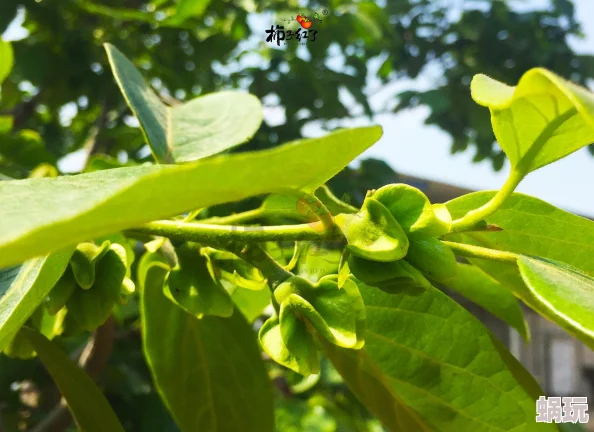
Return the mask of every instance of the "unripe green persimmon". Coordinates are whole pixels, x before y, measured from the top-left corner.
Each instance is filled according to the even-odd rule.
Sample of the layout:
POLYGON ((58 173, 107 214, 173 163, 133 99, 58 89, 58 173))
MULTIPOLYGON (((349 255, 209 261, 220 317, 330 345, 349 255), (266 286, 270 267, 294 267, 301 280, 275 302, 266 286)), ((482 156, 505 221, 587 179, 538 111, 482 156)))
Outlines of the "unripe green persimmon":
POLYGON ((339 214, 335 219, 336 225, 340 228, 348 242, 348 249, 353 255, 372 260, 385 262, 399 260, 406 255, 408 247, 408 238, 399 224, 385 206, 375 199, 367 197, 359 213, 353 214, 339 214))
POLYGON ((442 235, 450 231, 451 227, 452 219, 446 207, 442 204, 431 204, 429 200, 423 192, 418 189, 406 184, 390 184, 379 189, 371 194, 372 198, 378 201, 384 205, 398 222, 410 238, 416 238, 420 239, 442 235))
POLYGON ((90 242, 86 242, 78 244, 71 258, 70 265, 76 280, 79 286, 84 289, 89 289, 93 285, 95 278, 95 270, 96 264, 106 253, 110 246, 110 241, 106 240, 100 247, 90 242))
POLYGON ((113 306, 119 301, 122 284, 127 272, 126 253, 124 247, 118 244, 111 244, 108 250, 96 265, 95 281, 89 290, 76 289, 67 302, 68 315, 81 325, 84 330, 91 331, 104 323, 111 314, 113 306))
POLYGON ((421 240, 412 240, 410 244, 406 260, 430 279, 440 282, 445 282, 455 277, 457 273, 457 262, 454 254, 451 249, 435 238, 429 238, 421 240))
POLYGON ((274 361, 304 376, 319 373, 320 368, 318 351, 312 336, 307 329, 305 321, 298 318, 288 306, 285 305, 281 307, 281 316, 283 319, 283 325, 281 329, 279 317, 272 317, 264 323, 259 332, 259 339, 264 350, 274 361))

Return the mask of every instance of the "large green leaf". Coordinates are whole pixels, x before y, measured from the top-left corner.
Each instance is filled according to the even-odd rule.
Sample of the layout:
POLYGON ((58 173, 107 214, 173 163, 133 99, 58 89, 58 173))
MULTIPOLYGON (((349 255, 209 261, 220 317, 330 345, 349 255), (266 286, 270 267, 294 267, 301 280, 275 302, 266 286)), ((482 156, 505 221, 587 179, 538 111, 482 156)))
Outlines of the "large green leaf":
POLYGON ((13 65, 13 52, 11 44, 0 39, 0 86, 6 78, 9 75, 13 65))
POLYGON ((159 392, 182 431, 228 431, 265 432, 274 430, 273 402, 271 388, 253 330, 238 310, 229 318, 224 318, 209 316, 199 319, 181 309, 164 296, 162 287, 168 270, 166 266, 143 259, 140 265, 149 269, 139 269, 139 275, 146 274, 145 285, 142 290, 141 312, 142 318, 144 351, 156 385, 159 392))
POLYGON ((85 432, 123 432, 124 430, 117 417, 102 393, 90 377, 71 360, 68 355, 42 335, 36 331, 28 328, 23 328, 21 331, 31 344, 58 387, 70 410, 79 429, 85 432))
MULTIPOLYGON (((468 258, 469 260, 492 278, 513 292, 513 294, 538 313, 544 317, 557 324, 569 333, 574 335, 591 348, 594 349, 594 341, 590 331, 584 331, 586 327, 573 319, 570 314, 566 315, 566 308, 559 309, 555 306, 557 302, 552 298, 551 300, 541 299, 537 292, 526 283, 520 272, 519 266, 515 263, 499 262, 483 259, 468 258)), ((478 240, 475 233, 468 233, 453 237, 456 241, 482 247, 493 248, 494 246, 484 239, 478 240)))
POLYGON ((557 160, 585 146, 594 142, 594 94, 585 89, 567 81, 547 70, 535 67, 524 74, 515 88, 509 86, 483 75, 476 75, 471 84, 472 97, 479 104, 490 108, 492 124, 497 140, 510 160, 512 167, 525 174, 557 160))
POLYGON ((341 348, 322 340, 325 353, 339 372, 351 390, 376 417, 387 427, 390 432, 434 432, 435 430, 412 409, 406 405, 393 388, 390 383, 365 350, 352 350, 341 348))
MULTIPOLYGON (((483 246, 529 255, 540 256, 567 263, 593 276, 594 273, 594 222, 566 212, 536 198, 521 194, 515 192, 497 212, 486 218, 487 222, 498 226, 504 230, 495 232, 473 232, 471 236, 483 246)), ((479 207, 491 199, 495 192, 476 192, 454 199, 446 204, 454 219, 460 218, 469 211, 479 207)))
POLYGON ((6 268, 0 270, 0 353, 42 302, 65 270, 73 250, 69 249, 43 257, 31 259, 22 265, 6 268))
POLYGON ((456 277, 447 281, 445 285, 483 308, 504 321, 517 330, 525 340, 529 340, 529 331, 520 306, 510 289, 508 289, 479 268, 473 265, 458 263, 458 268, 456 277))
POLYGON ((364 285, 359 285, 367 308, 366 344, 363 350, 357 351, 340 349, 326 344, 325 351, 351 388, 373 413, 393 431, 442 431, 446 432, 473 431, 555 431, 555 425, 535 423, 535 399, 543 393, 531 376, 477 319, 446 295, 435 288, 409 290, 391 295, 364 285))
POLYGON ((138 119, 150 147, 158 162, 184 162, 196 160, 213 155, 245 142, 254 135, 262 120, 262 108, 260 102, 255 96, 244 93, 228 91, 219 92, 197 98, 183 104, 170 107, 164 104, 145 81, 136 67, 113 45, 105 45, 115 78, 128 104, 138 119))
POLYGON ((561 321, 574 328, 574 332, 590 339, 590 346, 594 345, 594 279, 576 269, 559 262, 522 256, 518 260, 518 266, 522 277, 528 288, 540 305, 557 321, 561 321))
POLYGON ((0 210, 0 267, 20 263, 33 256, 41 255, 65 246, 138 225, 149 221, 179 214, 193 209, 242 199, 259 194, 297 189, 311 192, 341 170, 355 157, 378 140, 381 135, 381 127, 369 127, 336 132, 321 138, 301 140, 271 150, 214 157, 189 164, 129 167, 55 178, 30 179, 0 182, 0 195, 3 201, 0 210))

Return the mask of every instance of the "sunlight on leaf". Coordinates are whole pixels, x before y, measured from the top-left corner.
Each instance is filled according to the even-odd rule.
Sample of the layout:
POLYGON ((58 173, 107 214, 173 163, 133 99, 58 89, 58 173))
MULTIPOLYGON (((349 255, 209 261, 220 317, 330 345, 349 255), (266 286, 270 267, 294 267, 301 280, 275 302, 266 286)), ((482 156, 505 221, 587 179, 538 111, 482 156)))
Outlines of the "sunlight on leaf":
POLYGON ((146 82, 136 67, 114 46, 105 44, 115 78, 128 104, 140 122, 142 130, 157 161, 163 163, 193 161, 222 152, 245 142, 254 135, 262 121, 262 109, 260 101, 253 95, 239 92, 225 91, 210 94, 193 99, 183 104, 170 107, 165 105, 146 82))
POLYGON ((529 340, 529 330, 523 315, 521 307, 511 291, 477 267, 472 265, 458 263, 457 277, 446 282, 445 285, 480 306, 516 329, 523 338, 527 341, 529 340))
POLYGON ((561 321, 573 328, 572 333, 587 336, 590 340, 589 346, 594 344, 594 278, 587 275, 572 267, 557 261, 522 256, 518 261, 521 276, 532 294, 539 303, 556 322, 561 321))
POLYGON ((0 270, 0 352, 4 349, 11 339, 15 336, 19 329, 27 320, 44 300, 65 270, 73 250, 69 249, 64 251, 55 253, 45 257, 31 259, 20 266, 5 268, 0 270))
POLYGON ((524 74, 516 87, 508 86, 484 75, 476 75, 471 84, 472 97, 477 103, 490 109, 493 129, 498 142, 510 160, 513 168, 525 174, 564 157, 585 146, 594 142, 594 95, 586 89, 567 81, 547 70, 535 67, 524 74))
POLYGON ((366 305, 367 320, 366 343, 364 349, 358 351, 341 349, 326 343, 324 350, 351 389, 390 430, 406 432, 411 431, 440 431, 444 432, 475 431, 555 431, 554 424, 535 424, 534 399, 543 393, 534 379, 494 336, 473 316, 461 306, 435 288, 402 291, 398 294, 386 294, 377 289, 359 285, 366 305))
POLYGON ((13 52, 12 47, 10 43, 3 41, 0 37, 0 87, 2 83, 9 75, 13 65, 13 52))
POLYGON ((353 159, 381 137, 381 128, 375 126, 334 132, 324 137, 296 141, 270 150, 221 156, 181 165, 149 165, 113 169, 77 175, 0 182, 0 195, 3 201, 0 210, 0 267, 20 263, 31 257, 41 255, 75 243, 136 226, 154 220, 181 214, 194 209, 239 200, 264 193, 283 192, 288 189, 312 192, 342 169, 353 159))

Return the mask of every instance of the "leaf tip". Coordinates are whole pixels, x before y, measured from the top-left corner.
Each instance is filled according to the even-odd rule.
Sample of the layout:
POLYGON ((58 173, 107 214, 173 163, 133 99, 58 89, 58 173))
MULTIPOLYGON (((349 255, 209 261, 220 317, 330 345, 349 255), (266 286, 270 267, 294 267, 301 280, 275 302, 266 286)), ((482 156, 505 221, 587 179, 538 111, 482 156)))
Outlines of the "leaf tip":
POLYGON ((471 96, 476 103, 483 106, 491 108, 502 108, 509 104, 513 96, 515 88, 501 82, 483 74, 478 74, 473 77, 470 86, 471 92, 471 96))

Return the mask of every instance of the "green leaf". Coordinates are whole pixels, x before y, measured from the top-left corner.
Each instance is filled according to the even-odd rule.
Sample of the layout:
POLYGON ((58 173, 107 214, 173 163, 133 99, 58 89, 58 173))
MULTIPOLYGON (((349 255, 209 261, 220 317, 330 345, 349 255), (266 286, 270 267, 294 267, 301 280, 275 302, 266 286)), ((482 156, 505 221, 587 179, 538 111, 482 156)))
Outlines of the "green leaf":
POLYGON ((239 430, 265 432, 274 430, 272 394, 270 385, 252 328, 238 311, 229 318, 207 316, 202 319, 197 319, 169 301, 163 294, 163 284, 168 271, 167 266, 154 262, 154 258, 146 254, 139 265, 139 276, 144 283, 141 292, 141 310, 144 350, 156 387, 182 431, 210 430, 224 432, 234 432, 239 430))
MULTIPOLYGON (((0 115, 0 134, 2 134, 7 133, 11 131, 13 127, 14 120, 13 116, 5 115, 0 115)), ((7 139, 4 136, 3 139, 7 139)))
MULTIPOLYGON (((65 309, 55 315, 51 315, 43 306, 39 306, 34 312, 25 325, 38 331, 44 336, 50 340, 63 332, 63 326, 66 313, 65 309)), ((20 359, 30 359, 37 355, 34 348, 27 338, 21 332, 17 332, 16 336, 12 339, 6 347, 3 352, 8 357, 20 359)))
POLYGON ((192 17, 199 18, 203 16, 206 10, 211 2, 211 0, 180 0, 177 5, 175 14, 164 21, 163 24, 164 25, 174 26, 183 23, 187 19, 192 17))
POLYGON ((116 19, 126 21, 138 21, 150 23, 155 23, 157 22, 152 13, 150 13, 131 8, 116 8, 94 3, 90 1, 82 0, 77 0, 76 3, 79 7, 90 13, 107 17, 111 19, 116 19))
MULTIPOLYGON (((503 231, 489 232, 473 232, 469 235, 483 246, 495 249, 509 251, 525 255, 540 256, 567 263, 589 274, 594 276, 594 222, 559 209, 539 199, 518 193, 514 193, 497 212, 486 218, 487 223, 497 225, 503 231)), ((469 211, 479 207, 489 201, 496 192, 476 192, 454 199, 446 204, 455 219, 459 218, 469 211)))
POLYGON ((0 85, 9 75, 13 65, 13 52, 11 44, 0 39, 0 85))
POLYGON ((511 162, 512 167, 522 173, 526 174, 566 156, 594 141, 594 95, 586 89, 564 80, 550 71, 540 68, 534 68, 524 74, 516 87, 510 87, 484 75, 476 75, 471 84, 472 97, 477 103, 490 109, 493 129, 497 140, 511 162))
POLYGON ((574 268, 563 263, 544 259, 523 256, 518 259, 518 266, 522 277, 528 288, 538 302, 556 322, 562 322, 573 329, 573 333, 582 339, 586 337, 590 339, 588 345, 594 346, 594 279, 574 268))
POLYGON ((369 411, 377 417, 390 432, 407 432, 411 431, 428 432, 436 431, 420 418, 419 414, 405 404, 376 366, 365 350, 353 350, 341 349, 323 340, 322 342, 325 353, 339 372, 350 389, 363 403, 369 411))
POLYGON ((349 267, 354 277, 362 282, 389 292, 409 287, 424 286, 424 284, 419 285, 415 274, 410 272, 410 264, 403 260, 387 262, 381 262, 368 260, 354 256, 350 256, 348 262, 349 267))
POLYGON ((215 157, 189 164, 129 167, 63 177, 5 181, 0 182, 0 194, 2 201, 0 208, 0 267, 20 263, 31 257, 41 255, 81 241, 111 233, 157 219, 176 215, 198 208, 234 201, 261 194, 296 189, 312 192, 342 169, 355 157, 378 140, 381 135, 381 127, 369 127, 336 132, 322 138, 302 140, 264 151, 215 157))
MULTIPOLYGON (((476 266, 493 279, 512 292, 514 295, 539 314, 553 322, 555 322, 570 333, 575 333, 575 328, 563 320, 558 320, 547 311, 526 285, 520 274, 517 263, 501 262, 484 259, 467 258, 472 264, 476 266)), ((476 233, 466 233, 453 236, 449 236, 455 241, 472 245, 493 248, 493 245, 484 240, 478 240, 475 236, 476 233)), ((591 344, 590 336, 586 336, 576 333, 577 337, 587 344, 591 344)), ((594 348, 594 343, 590 346, 594 348)))
POLYGON ((276 362, 302 375, 307 376, 319 373, 320 369, 320 357, 312 335, 308 330, 305 320, 299 318, 297 314, 299 311, 294 309, 294 303, 287 301, 281 305, 280 317, 271 317, 262 326, 259 333, 259 338, 265 352, 276 362))
POLYGON ((504 321, 517 330, 522 337, 527 341, 529 340, 529 330, 518 302, 512 292, 479 268, 473 265, 459 263, 456 277, 446 282, 445 285, 483 308, 504 321))
POLYGON ((72 294, 77 287, 77 284, 73 274, 71 268, 67 267, 60 278, 48 294, 44 302, 44 305, 47 309, 50 315, 54 315, 60 311, 66 304, 72 294))
POLYGON ((10 155, 10 159, 16 163, 25 166, 30 167, 45 163, 52 164, 56 163, 56 158, 48 150, 42 138, 39 133, 33 130, 25 129, 10 135, 3 136, 0 142, 0 152, 5 155, 10 155))
POLYGON ((200 245, 187 243, 175 249, 179 262, 178 266, 172 269, 168 277, 166 285, 166 293, 170 294, 174 301, 187 312, 201 319, 205 315, 214 315, 224 317, 230 317, 233 313, 234 307, 230 296, 221 284, 215 279, 207 257, 200 255, 200 245))
POLYGON ((46 256, 32 259, 19 266, 0 269, 0 353, 8 343, 16 334, 21 327, 43 301, 64 271, 72 254, 72 248, 46 256))
POLYGON ((338 266, 340 259, 340 252, 336 250, 328 249, 314 245, 308 245, 308 249, 306 253, 303 253, 298 262, 298 274, 309 279, 310 280, 316 282, 326 275, 337 274, 338 270, 338 266))
POLYGON ((377 289, 359 285, 366 307, 367 323, 365 348, 358 351, 341 349, 325 343, 325 351, 352 390, 391 431, 409 431, 414 430, 447 432, 472 431, 555 431, 556 425, 535 423, 535 399, 543 393, 534 379, 489 331, 475 317, 439 290, 431 288, 388 295, 377 289))
POLYGON ((246 318, 248 322, 252 323, 261 315, 264 310, 270 303, 270 290, 266 287, 260 290, 246 289, 247 288, 236 287, 231 296, 233 302, 246 318))
POLYGON ((260 102, 255 96, 244 93, 228 91, 219 92, 197 98, 183 104, 170 107, 164 104, 144 80, 137 68, 113 45, 105 45, 115 78, 129 106, 138 119, 147 141, 157 161, 164 163, 193 161, 222 152, 245 142, 255 134, 262 121, 262 108, 260 102))
POLYGON ((23 328, 21 332, 33 346, 39 357, 57 385, 69 408, 79 429, 86 432, 102 432, 107 431, 120 432, 125 431, 102 393, 90 377, 71 360, 68 355, 42 335, 36 331, 28 328, 23 328))
POLYGON ((456 258, 453 252, 439 240, 435 238, 428 238, 420 240, 411 240, 406 258, 406 260, 430 279, 440 282, 445 282, 455 277, 457 272, 457 265, 456 258))

